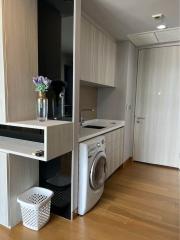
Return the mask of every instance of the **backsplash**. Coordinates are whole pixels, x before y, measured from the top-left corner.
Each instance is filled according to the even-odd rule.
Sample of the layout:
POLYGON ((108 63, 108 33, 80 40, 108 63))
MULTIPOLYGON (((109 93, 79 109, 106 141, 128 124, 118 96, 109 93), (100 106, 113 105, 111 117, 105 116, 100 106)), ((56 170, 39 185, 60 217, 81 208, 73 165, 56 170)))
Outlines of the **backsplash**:
POLYGON ((83 115, 86 121, 87 120, 93 119, 97 118, 97 97, 98 91, 96 87, 93 87, 82 85, 80 87, 80 113, 82 109, 90 108, 96 110, 93 112, 84 112, 83 115))

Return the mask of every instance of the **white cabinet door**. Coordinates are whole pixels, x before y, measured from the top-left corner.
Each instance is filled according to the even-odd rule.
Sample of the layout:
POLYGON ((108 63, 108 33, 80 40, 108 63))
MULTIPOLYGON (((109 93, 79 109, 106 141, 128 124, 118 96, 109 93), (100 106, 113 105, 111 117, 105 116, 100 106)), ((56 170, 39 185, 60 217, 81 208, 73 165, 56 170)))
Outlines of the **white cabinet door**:
POLYGON ((123 161, 123 144, 124 128, 120 128, 120 129, 115 130, 106 134, 105 133, 106 146, 107 164, 107 174, 106 178, 107 178, 114 173, 113 172, 119 168, 122 165, 123 161))
POLYGON ((105 84, 105 72, 106 56, 106 52, 105 54, 106 48, 106 36, 101 31, 97 29, 96 32, 96 49, 95 53, 96 63, 96 71, 95 69, 97 82, 99 84, 105 84))
POLYGON ((110 175, 111 169, 111 164, 110 164, 113 159, 113 148, 112 150, 113 146, 112 141, 112 136, 113 136, 112 132, 110 132, 105 135, 106 147, 106 151, 107 163, 107 167, 106 178, 108 178, 111 174, 110 175))
POLYGON ((81 80, 100 85, 115 87, 115 77, 116 57, 116 45, 115 41, 108 36, 102 31, 94 25, 87 20, 86 18, 82 17, 81 20, 81 80))
POLYGON ((93 76, 93 53, 92 55, 93 49, 93 44, 94 34, 93 27, 85 18, 81 18, 81 80, 85 80, 89 82, 91 82, 93 79, 92 74, 93 76))
POLYGON ((1 186, 0 197, 0 225, 3 225, 7 227, 9 226, 9 213, 8 198, 9 200, 8 191, 8 155, 4 153, 0 152, 0 182, 1 186))
POLYGON ((115 77, 116 59, 116 43, 111 40, 110 38, 106 38, 105 49, 105 62, 104 66, 105 78, 104 77, 105 85, 106 85, 114 87, 115 85, 115 77))
MULTIPOLYGON (((37 76, 38 72, 38 55, 37 16, 37 0, 12 0, 5 0, 2 7, 3 15, 1 12, 3 23, 4 37, 5 41, 4 48, 5 81, 6 91, 6 114, 7 118, 6 121, 19 121, 29 119, 36 119, 36 111, 34 106, 36 106, 36 94, 34 90, 33 84, 31 80, 33 76, 37 76)), ((4 90, 2 84, 2 88, 0 88, 0 92, 4 90)))

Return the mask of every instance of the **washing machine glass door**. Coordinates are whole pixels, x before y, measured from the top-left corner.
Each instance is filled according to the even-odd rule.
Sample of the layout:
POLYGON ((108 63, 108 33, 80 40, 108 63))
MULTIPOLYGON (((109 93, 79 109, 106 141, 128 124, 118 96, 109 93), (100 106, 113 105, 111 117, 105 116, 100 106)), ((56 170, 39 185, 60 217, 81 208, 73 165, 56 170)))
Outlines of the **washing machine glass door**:
POLYGON ((101 188, 104 185, 106 173, 106 156, 103 152, 99 152, 96 156, 93 162, 90 173, 90 185, 93 190, 97 190, 101 188))

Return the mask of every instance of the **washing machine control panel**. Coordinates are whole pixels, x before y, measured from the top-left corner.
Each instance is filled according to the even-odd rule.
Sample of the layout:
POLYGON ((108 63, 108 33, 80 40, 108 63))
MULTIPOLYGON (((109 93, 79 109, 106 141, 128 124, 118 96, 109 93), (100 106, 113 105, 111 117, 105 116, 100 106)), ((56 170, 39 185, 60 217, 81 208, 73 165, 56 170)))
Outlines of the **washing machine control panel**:
POLYGON ((94 156, 95 154, 96 156, 97 150, 98 149, 96 145, 93 146, 92 145, 90 149, 89 147, 88 154, 88 158, 90 158, 94 156))
POLYGON ((88 149, 88 158, 90 158, 95 155, 97 154, 97 151, 98 153, 101 147, 102 149, 105 143, 104 139, 100 141, 90 145, 88 149))

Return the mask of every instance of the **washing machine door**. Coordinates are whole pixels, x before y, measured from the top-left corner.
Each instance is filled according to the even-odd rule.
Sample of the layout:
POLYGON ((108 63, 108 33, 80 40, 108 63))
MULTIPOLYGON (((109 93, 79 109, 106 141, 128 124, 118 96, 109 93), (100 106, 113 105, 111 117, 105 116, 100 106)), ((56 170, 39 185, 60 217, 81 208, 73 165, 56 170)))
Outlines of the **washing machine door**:
POLYGON ((91 169, 90 174, 90 186, 93 190, 97 190, 101 188, 104 184, 106 176, 106 156, 103 152, 99 152, 94 159, 91 169))

